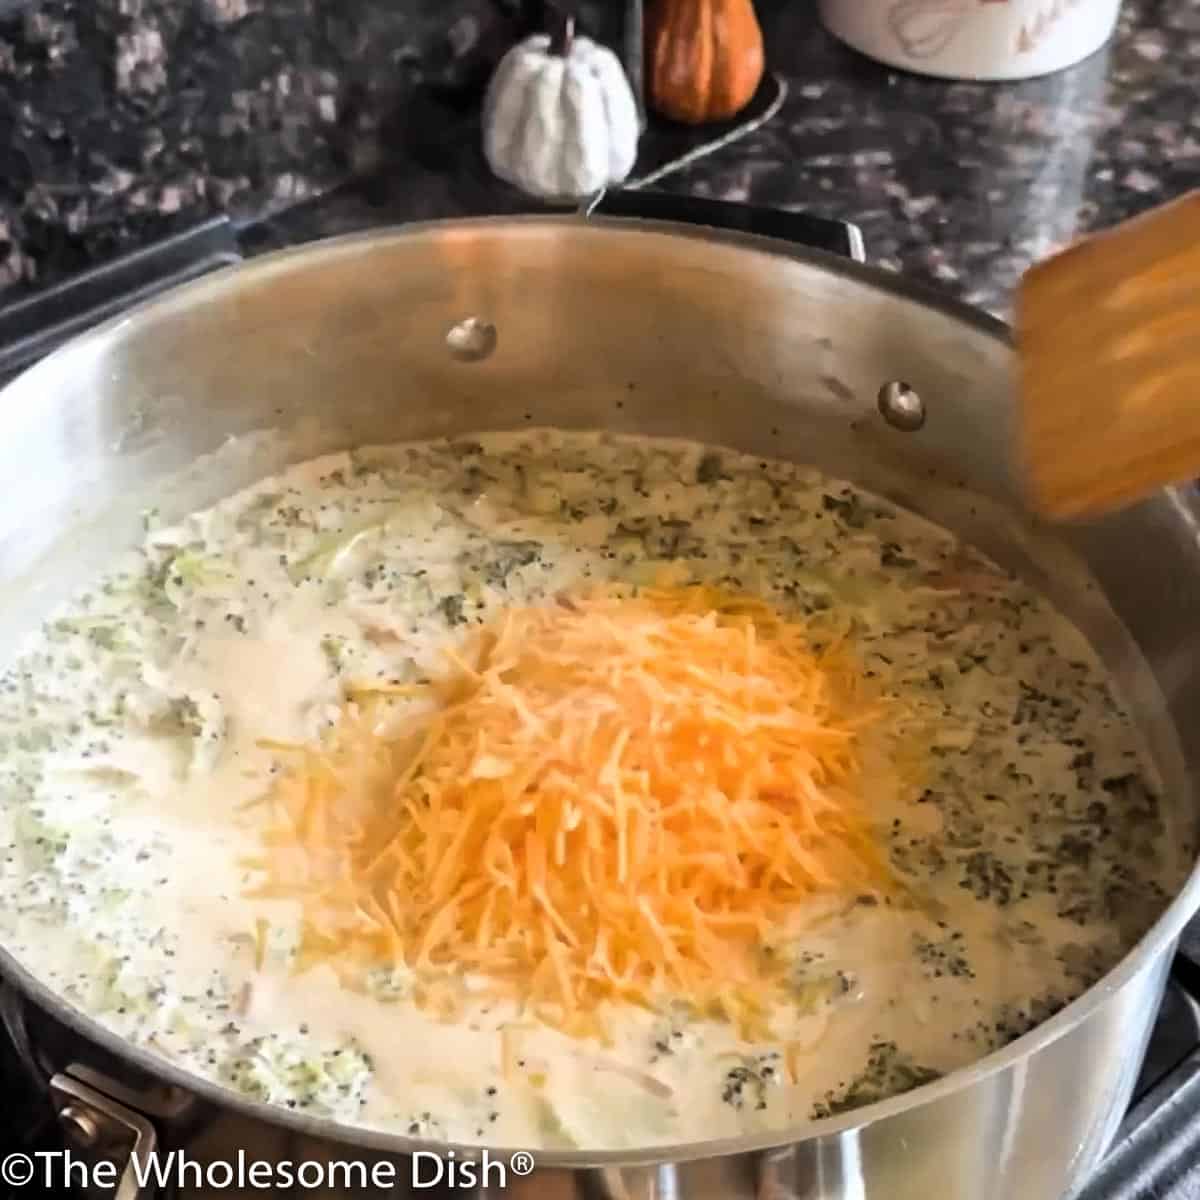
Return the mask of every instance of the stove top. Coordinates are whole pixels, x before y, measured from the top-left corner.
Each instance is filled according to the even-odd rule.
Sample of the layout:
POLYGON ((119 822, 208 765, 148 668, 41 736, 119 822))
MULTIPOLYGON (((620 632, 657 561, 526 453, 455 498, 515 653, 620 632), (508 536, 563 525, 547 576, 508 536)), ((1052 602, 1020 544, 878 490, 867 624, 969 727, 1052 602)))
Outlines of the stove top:
MULTIPOLYGON (((221 217, 0 310, 0 385, 73 336, 167 289, 267 251, 325 236, 446 213, 409 213, 396 198, 397 181, 384 175, 362 180, 270 219, 240 224, 221 217)), ((1200 1200, 1200 925, 1198 921, 1184 935, 1131 1107, 1105 1162, 1070 1200, 1200 1200)), ((638 189, 602 198, 593 212, 689 221, 778 237, 812 248, 860 260, 865 257, 861 236, 855 226, 806 214, 760 209, 638 189)), ((64 1150, 63 1134, 45 1093, 36 1087, 14 1038, 0 1025, 0 1155, 64 1150)), ((446 205, 451 212, 514 212, 513 202, 485 189, 446 205)), ((17 1189, 0 1182, 0 1200, 74 1200, 59 1185, 49 1191, 34 1184, 17 1189)))

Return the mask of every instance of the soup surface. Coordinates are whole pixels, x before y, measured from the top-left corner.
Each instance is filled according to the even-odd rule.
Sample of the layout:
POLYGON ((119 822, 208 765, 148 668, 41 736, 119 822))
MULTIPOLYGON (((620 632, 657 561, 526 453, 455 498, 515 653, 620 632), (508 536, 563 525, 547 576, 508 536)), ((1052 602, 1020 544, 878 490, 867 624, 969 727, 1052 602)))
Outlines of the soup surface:
POLYGON ((1139 740, 1084 639, 1040 597, 940 529, 815 470, 679 442, 536 431, 363 451, 305 463, 166 529, 148 513, 145 545, 48 621, 0 680, 0 928, 6 948, 52 988, 120 1034, 201 1075, 283 1107, 401 1133, 489 1144, 605 1148, 706 1139, 782 1127, 902 1092, 981 1057, 1046 1018, 1106 973, 1151 924, 1181 880, 1139 740), (512 606, 544 603, 608 581, 640 586, 666 578, 758 596, 816 629, 836 626, 881 694, 923 714, 910 784, 876 788, 865 800, 879 848, 911 902, 873 895, 817 897, 822 916, 780 947, 795 1003, 778 1006, 766 1034, 680 1004, 609 1004, 606 1043, 570 1036, 480 989, 449 1021, 421 999, 415 971, 382 961, 351 986, 321 955, 298 958, 302 929, 296 900, 261 888, 268 795, 290 768, 289 747, 315 744, 341 713, 348 689, 375 680, 396 705, 475 629, 512 606))

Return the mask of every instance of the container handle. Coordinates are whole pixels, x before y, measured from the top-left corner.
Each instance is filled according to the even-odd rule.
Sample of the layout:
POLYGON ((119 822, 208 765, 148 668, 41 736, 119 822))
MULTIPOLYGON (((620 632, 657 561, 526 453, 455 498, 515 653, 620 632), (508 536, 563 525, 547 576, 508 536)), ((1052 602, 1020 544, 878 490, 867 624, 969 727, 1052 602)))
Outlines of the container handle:
POLYGON ((90 1175, 95 1179, 102 1165, 110 1168, 113 1184, 113 1200, 153 1200, 156 1193, 152 1163, 158 1140, 154 1125, 147 1118, 64 1072, 51 1078, 50 1090, 59 1122, 71 1145, 73 1155, 92 1165, 90 1175))
POLYGON ((853 223, 801 212, 792 212, 695 196, 639 189, 601 190, 590 197, 577 210, 583 218, 611 216, 686 223, 705 227, 770 237, 861 262, 865 261, 865 249, 861 229, 853 223))

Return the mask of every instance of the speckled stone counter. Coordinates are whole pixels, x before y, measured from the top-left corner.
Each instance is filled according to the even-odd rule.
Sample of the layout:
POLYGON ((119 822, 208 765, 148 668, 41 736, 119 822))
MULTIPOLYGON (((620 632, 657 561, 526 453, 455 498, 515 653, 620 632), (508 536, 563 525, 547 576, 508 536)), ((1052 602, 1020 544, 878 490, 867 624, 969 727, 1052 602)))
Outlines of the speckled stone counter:
MULTIPOLYGON (((281 240, 319 236, 367 224, 531 207, 488 176, 479 152, 478 101, 491 64, 522 28, 516 5, 494 0, 188 0, 51 0, 13 11, 14 0, 0 0, 0 88, 0 303, 222 211, 243 221, 267 218, 281 240)), ((1190 0, 1128 0, 1119 36, 1107 50, 1060 76, 1014 85, 955 84, 900 75, 841 48, 819 28, 808 0, 757 0, 772 65, 790 89, 781 111, 761 129, 661 182, 658 187, 848 218, 862 226, 870 260, 923 277, 1002 314, 1015 279, 1030 261, 1080 230, 1103 226, 1200 182, 1200 6, 1190 0)), ((610 2, 585 10, 613 37, 610 2)), ((667 132, 651 129, 647 155, 673 144, 667 132)))

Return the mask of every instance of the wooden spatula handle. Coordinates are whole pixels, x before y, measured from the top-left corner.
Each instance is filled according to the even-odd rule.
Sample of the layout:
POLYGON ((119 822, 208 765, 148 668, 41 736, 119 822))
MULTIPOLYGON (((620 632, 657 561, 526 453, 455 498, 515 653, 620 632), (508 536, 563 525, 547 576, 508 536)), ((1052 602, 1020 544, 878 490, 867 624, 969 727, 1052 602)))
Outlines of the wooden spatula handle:
POLYGON ((1019 370, 1020 446, 1030 497, 1037 509, 1055 519, 1100 514, 1200 472, 1200 190, 1117 227, 1088 238, 1030 269, 1019 290, 1016 313, 1019 370))

